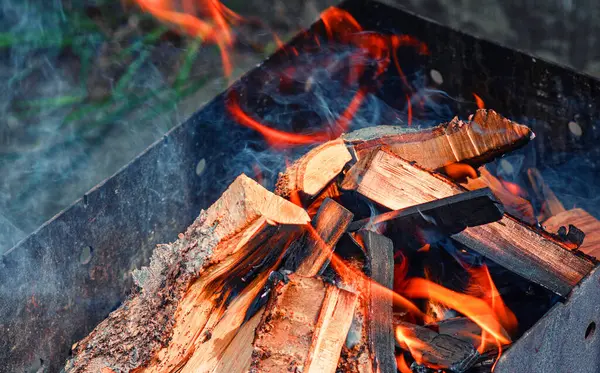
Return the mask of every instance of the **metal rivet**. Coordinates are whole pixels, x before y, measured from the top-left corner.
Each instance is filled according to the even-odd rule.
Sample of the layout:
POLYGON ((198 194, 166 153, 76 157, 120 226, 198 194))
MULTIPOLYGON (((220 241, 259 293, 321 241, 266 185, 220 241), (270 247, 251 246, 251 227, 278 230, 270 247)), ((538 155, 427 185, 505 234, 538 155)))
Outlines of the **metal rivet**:
POLYGON ((201 176, 204 171, 205 171, 206 165, 206 161, 203 157, 197 164, 196 169, 195 171, 198 176, 201 176))
POLYGON ((432 79, 436 84, 441 85, 443 82, 443 77, 441 73, 437 70, 433 69, 430 71, 430 75, 432 79))
POLYGON ((571 133, 576 136, 579 137, 581 136, 583 132, 581 127, 578 123, 574 121, 570 121, 568 124, 568 127, 571 133))

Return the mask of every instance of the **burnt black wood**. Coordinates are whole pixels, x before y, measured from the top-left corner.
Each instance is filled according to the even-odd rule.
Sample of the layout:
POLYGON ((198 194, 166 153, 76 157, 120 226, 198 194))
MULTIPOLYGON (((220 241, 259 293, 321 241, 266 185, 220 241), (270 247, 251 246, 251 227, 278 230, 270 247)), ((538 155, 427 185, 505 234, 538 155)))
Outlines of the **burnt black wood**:
MULTIPOLYGON (((254 132, 235 124, 224 108, 227 95, 222 93, 184 123, 172 130, 115 175, 93 189, 2 256, 0 260, 0 371, 22 372, 42 361, 49 372, 59 371, 72 344, 83 337, 127 296, 131 288, 131 269, 147 264, 154 244, 172 241, 189 225, 202 209, 214 202, 232 180, 242 171, 252 174, 252 161, 238 157, 246 148, 259 152, 264 159, 281 159, 271 168, 274 174, 284 166, 281 155, 271 157, 265 142, 254 132), (195 173, 200 160, 207 162, 202 175, 195 173), (81 256, 89 249, 91 258, 81 256)), ((599 153, 600 147, 594 146, 599 139, 598 112, 600 89, 597 81, 564 68, 497 45, 468 36, 406 12, 363 0, 351 0, 341 4, 369 31, 399 32, 413 35, 428 43, 432 56, 425 59, 402 58, 402 68, 408 73, 434 68, 443 74, 444 82, 439 88, 463 103, 454 100, 439 119, 444 119, 455 114, 465 115, 475 108, 471 95, 474 91, 483 98, 488 106, 517 121, 528 121, 536 133, 537 167, 563 161, 576 152, 599 153), (572 137, 565 123, 575 118, 583 129, 582 138, 572 137)), ((245 94, 246 105, 259 114, 268 108, 264 100, 248 94, 250 87, 260 86, 268 72, 292 58, 281 50, 235 84, 234 89, 245 94)), ((312 40, 311 32, 322 33, 322 24, 317 23, 310 31, 295 38, 290 44, 299 46, 312 40)), ((396 90, 384 86, 377 94, 390 103, 399 97, 396 90)), ((301 121, 295 124, 298 131, 307 124, 301 121)))
MULTIPOLYGON (((311 224, 319 234, 324 244, 333 249, 352 221, 353 214, 341 205, 329 198, 326 198, 313 218, 311 224)), ((313 238, 311 233, 306 231, 300 238, 291 243, 287 251, 283 269, 293 272, 295 272, 306 258, 315 250, 320 250, 320 243, 313 238)), ((322 273, 327 264, 326 262, 319 273, 322 273)))
MULTIPOLYGON (((367 321, 370 347, 374 353, 373 371, 386 372, 396 372, 394 329, 393 331, 392 300, 391 294, 374 291, 372 286, 369 301, 369 317, 367 321)), ((394 272, 394 249, 392 241, 386 237, 371 231, 360 231, 365 247, 367 262, 367 273, 373 281, 389 289, 393 288, 394 272)))
POLYGON ((498 201, 489 188, 482 188, 474 191, 470 191, 402 209, 388 212, 369 218, 358 220, 349 225, 348 231, 355 231, 370 225, 388 224, 399 225, 412 231, 416 228, 425 229, 433 228, 446 235, 450 235, 460 232, 466 228, 490 223, 501 219, 504 212, 502 204, 498 201))

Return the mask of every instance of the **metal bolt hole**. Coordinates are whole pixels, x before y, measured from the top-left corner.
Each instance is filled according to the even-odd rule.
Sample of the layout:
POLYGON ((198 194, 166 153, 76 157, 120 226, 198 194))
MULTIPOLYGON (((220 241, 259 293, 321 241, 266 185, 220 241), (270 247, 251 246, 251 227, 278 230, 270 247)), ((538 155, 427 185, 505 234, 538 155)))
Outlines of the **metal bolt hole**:
POLYGON ((592 321, 588 326, 585 332, 585 339, 589 339, 590 338, 594 335, 596 327, 596 326, 595 322, 592 321))

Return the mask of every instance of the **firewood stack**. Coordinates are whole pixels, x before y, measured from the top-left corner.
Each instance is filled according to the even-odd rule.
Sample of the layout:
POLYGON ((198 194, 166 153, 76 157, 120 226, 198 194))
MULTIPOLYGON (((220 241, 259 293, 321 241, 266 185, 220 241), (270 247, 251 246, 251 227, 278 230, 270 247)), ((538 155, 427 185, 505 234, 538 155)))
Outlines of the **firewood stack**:
MULTIPOLYGON (((597 235, 598 222, 583 210, 567 210, 552 201, 550 192, 533 170, 531 180, 550 203, 544 216, 547 233, 530 224, 538 220, 529 201, 508 191, 482 165, 528 142, 534 136, 528 127, 507 120, 491 110, 480 110, 466 122, 457 119, 430 130, 409 130, 388 126, 366 128, 318 146, 294 163, 280 178, 273 194, 245 175, 240 175, 214 204, 200 215, 176 242, 157 246, 149 266, 133 273, 139 289, 83 340, 73 346, 73 355, 65 367, 67 372, 374 372, 407 371, 405 359, 396 360, 401 349, 411 352, 415 361, 411 369, 432 368, 461 372, 474 365, 490 348, 479 348, 473 336, 485 337, 477 315, 466 315, 453 324, 439 320, 435 330, 402 315, 423 313, 394 292, 400 279, 396 242, 387 232, 408 232, 431 228, 535 283, 563 297, 594 267, 600 240, 583 241, 583 232, 568 223, 577 225, 590 236, 597 235), (388 212, 355 220, 354 205, 347 200, 365 200, 388 212), (416 341, 427 346, 417 357, 410 345, 416 341)), ((510 344, 510 333, 497 322, 499 344, 510 344)), ((421 297, 415 286, 406 294, 421 297)))

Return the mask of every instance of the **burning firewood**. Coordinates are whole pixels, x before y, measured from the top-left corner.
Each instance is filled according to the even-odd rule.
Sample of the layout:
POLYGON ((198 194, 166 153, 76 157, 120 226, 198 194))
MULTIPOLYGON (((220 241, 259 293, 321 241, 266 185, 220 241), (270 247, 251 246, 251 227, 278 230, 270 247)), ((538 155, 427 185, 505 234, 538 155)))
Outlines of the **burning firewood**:
POLYGON ((269 192, 242 174, 207 211, 202 214, 179 240, 171 244, 159 246, 154 253, 150 266, 138 272, 135 276, 141 289, 114 312, 83 340, 74 347, 74 355, 67 365, 67 372, 95 372, 104 368, 125 372, 133 370, 151 372, 186 371, 192 367, 187 363, 205 367, 207 372, 213 370, 225 352, 229 341, 235 337, 237 328, 242 324, 247 309, 266 283, 269 272, 278 266, 288 242, 301 233, 299 227, 310 221, 307 213, 299 207, 269 192), (211 345, 208 351, 202 347, 211 345))
POLYGON ((312 372, 335 372, 341 350, 352 321, 357 295, 325 283, 320 279, 292 275, 287 281, 277 286, 273 292, 256 334, 252 363, 251 372, 266 372, 273 373, 293 371, 312 372))
POLYGON ((326 143, 312 150, 293 164, 287 171, 280 176, 276 190, 276 194, 284 196, 290 196, 290 194, 301 193, 310 196, 314 196, 323 189, 341 172, 343 168, 352 158, 343 141, 338 139, 326 143))
MULTIPOLYGON (((292 371, 315 372, 394 372, 396 368, 396 341, 414 357, 414 370, 442 369, 459 373, 472 366, 480 355, 512 341, 507 333, 517 326, 514 314, 505 306, 486 266, 461 270, 476 280, 463 294, 432 280, 423 264, 424 278, 407 276, 405 255, 434 255, 414 248, 402 234, 433 242, 433 238, 421 233, 435 229, 444 240, 452 235, 455 240, 532 281, 564 296, 595 265, 589 258, 567 249, 567 244, 508 215, 492 191, 498 191, 499 199, 516 211, 532 214, 531 204, 505 192, 500 181, 481 169, 481 180, 466 182, 471 192, 435 171, 463 161, 470 177, 477 177, 473 168, 528 141, 532 136, 530 129, 482 109, 467 124, 457 120, 431 130, 397 132, 393 127, 366 129, 323 144, 299 159, 279 179, 277 193, 304 205, 305 210, 241 174, 223 194, 175 243, 158 246, 148 267, 133 274, 140 289, 75 347, 66 372, 201 372, 264 373, 292 371), (465 335, 441 331, 451 328, 425 309, 433 303, 462 315, 466 331, 479 330, 465 335), (345 198, 359 200, 363 198, 393 211, 368 216, 345 198), (394 322, 394 313, 402 309, 404 320, 394 322), (354 213, 362 217, 353 223, 354 213)), ((575 218, 558 214, 545 223, 551 231, 575 218)), ((592 231, 590 219, 582 217, 581 225, 592 231)))
MULTIPOLYGON (((560 295, 565 296, 594 266, 593 262, 571 252, 558 240, 539 232, 509 216, 505 215, 500 222, 469 228, 454 236, 457 241, 532 281, 544 286, 560 295)), ((464 189, 439 175, 433 174, 404 160, 386 149, 379 149, 365 161, 359 161, 348 173, 342 184, 343 188, 354 189, 366 197, 386 207, 394 210, 406 208, 418 204, 464 192, 464 189)))
POLYGON ((331 199, 326 199, 320 207, 311 224, 313 228, 306 231, 303 236, 292 244, 288 250, 288 254, 284 268, 300 275, 309 277, 320 274, 326 263, 331 257, 334 247, 351 222, 353 215, 352 213, 331 199))
POLYGON ((429 170, 435 170, 454 163, 461 162, 477 166, 490 161, 494 158, 527 143, 534 135, 528 127, 513 122, 501 116, 492 110, 479 109, 470 121, 465 122, 455 118, 450 122, 431 129, 421 130, 411 130, 389 126, 370 127, 356 131, 344 136, 345 141, 353 147, 356 158, 361 159, 371 153, 374 149, 383 145, 389 148, 391 152, 409 161, 414 161, 422 167, 429 170))
POLYGON ((544 221, 542 224, 545 230, 552 233, 558 232, 561 227, 568 227, 569 225, 573 225, 585 233, 585 237, 582 244, 579 248, 579 250, 588 255, 596 258, 600 258, 600 221, 581 208, 577 208, 560 212, 544 221))
POLYGON ((279 179, 276 194, 284 196, 299 193, 313 197, 341 172, 343 168, 352 158, 344 143, 349 147, 357 160, 367 157, 378 147, 384 145, 392 152, 407 160, 417 162, 420 166, 430 170, 435 170, 454 163, 461 162, 478 166, 491 160, 496 157, 525 144, 534 136, 529 128, 504 118, 492 110, 480 109, 467 123, 456 118, 450 122, 431 129, 415 130, 391 126, 370 127, 352 132, 343 137, 344 141, 339 139, 328 142, 312 150, 293 164, 279 179))

